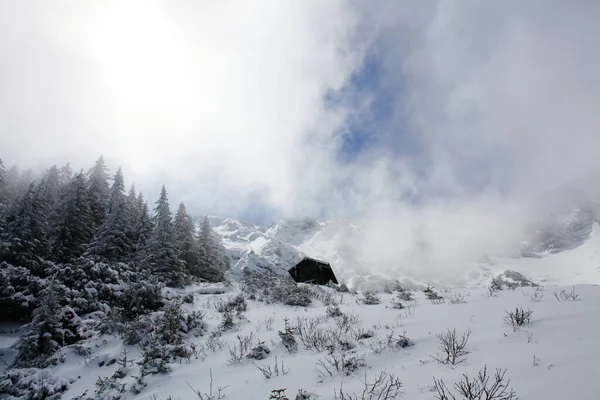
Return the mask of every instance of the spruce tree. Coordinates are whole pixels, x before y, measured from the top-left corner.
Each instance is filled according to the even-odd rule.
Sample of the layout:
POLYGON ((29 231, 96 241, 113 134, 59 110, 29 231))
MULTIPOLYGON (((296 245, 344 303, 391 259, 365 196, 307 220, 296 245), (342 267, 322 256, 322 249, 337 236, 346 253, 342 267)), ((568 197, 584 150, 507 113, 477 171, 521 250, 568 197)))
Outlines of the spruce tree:
POLYGON ((59 213, 59 222, 56 231, 56 237, 53 248, 53 257, 56 261, 63 262, 71 262, 83 254, 85 248, 92 238, 94 233, 92 217, 89 202, 85 177, 81 172, 72 180, 63 196, 59 213))
POLYGON ((110 195, 110 189, 108 181, 107 167, 102 156, 99 157, 94 166, 88 173, 88 190, 92 217, 95 229, 101 226, 105 219, 110 195))
POLYGON ((25 327, 25 331, 17 345, 19 351, 14 364, 17 367, 45 367, 49 362, 48 358, 54 354, 61 347, 76 342, 79 338, 75 324, 78 318, 71 308, 61 306, 60 301, 61 294, 65 295, 63 287, 56 284, 52 284, 43 291, 40 298, 40 306, 33 313, 33 321, 25 327))
POLYGON ((10 168, 4 170, 2 178, 2 184, 0 184, 0 203, 4 209, 4 214, 8 213, 12 206, 16 206, 16 204, 24 194, 20 192, 19 188, 20 182, 20 175, 21 175, 17 166, 13 166, 10 168))
POLYGON ((4 181, 4 176, 6 172, 6 170, 3 163, 2 159, 0 159, 0 190, 2 190, 2 185, 4 181))
POLYGON ((87 252, 90 256, 94 256, 101 261, 112 262, 125 262, 131 256, 132 250, 132 246, 130 238, 130 233, 133 228, 130 224, 132 222, 129 215, 127 200, 124 190, 124 180, 121 168, 120 167, 115 175, 107 208, 107 215, 89 247, 87 252))
POLYGON ((51 249, 47 219, 49 205, 44 196, 46 192, 46 180, 42 181, 37 187, 32 182, 27 192, 12 213, 7 216, 6 228, 2 235, 3 244, 1 259, 17 266, 24 266, 39 275, 43 274, 44 259, 49 256, 51 249))
POLYGON ((166 284, 173 287, 180 287, 186 283, 187 277, 184 268, 184 263, 179 259, 177 247, 173 230, 173 226, 166 188, 163 186, 161 192, 160 197, 156 204, 154 219, 154 227, 149 241, 146 247, 146 257, 141 265, 166 284))
POLYGON ((53 166, 44 173, 42 180, 43 184, 40 185, 41 195, 48 206, 47 211, 46 218, 48 225, 48 237, 50 241, 54 241, 56 233, 56 229, 58 222, 58 216, 60 205, 61 190, 60 183, 60 177, 58 167, 53 166))
POLYGON ((198 241, 197 241, 194 222, 192 218, 188 213, 183 202, 181 202, 174 220, 174 226, 175 236, 179 252, 179 258, 183 261, 188 272, 192 275, 198 277, 200 276, 199 265, 199 260, 200 258, 198 241))
POLYGON ((59 169, 59 183, 61 188, 66 188, 71 182, 74 177, 72 169, 69 162, 67 162, 64 166, 59 169))
POLYGON ((6 211, 8 207, 4 200, 4 194, 6 186, 6 182, 5 181, 4 176, 6 172, 5 168, 1 159, 0 160, 0 236, 4 232, 5 216, 6 211))
POLYGON ((199 258, 198 275, 200 278, 210 282, 219 282, 225 280, 225 274, 228 267, 228 263, 223 246, 220 241, 215 235, 210 225, 209 219, 205 215, 200 231, 198 239, 199 251, 199 258))
POLYGON ((148 205, 141 192, 137 198, 137 202, 136 209, 139 211, 137 220, 134 226, 133 242, 135 247, 135 260, 138 261, 145 259, 145 249, 152 235, 154 224, 149 214, 149 210, 148 205))

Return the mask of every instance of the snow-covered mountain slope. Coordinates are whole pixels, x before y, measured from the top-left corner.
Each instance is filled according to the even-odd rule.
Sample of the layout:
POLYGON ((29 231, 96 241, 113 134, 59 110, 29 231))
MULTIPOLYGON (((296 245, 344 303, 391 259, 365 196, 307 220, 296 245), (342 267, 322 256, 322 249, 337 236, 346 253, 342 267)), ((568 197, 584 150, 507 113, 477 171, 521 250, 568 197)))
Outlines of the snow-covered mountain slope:
MULTIPOLYGON (((237 330, 223 332, 218 338, 221 344, 212 351, 208 347, 210 336, 187 339, 202 350, 201 354, 169 365, 171 372, 146 376, 138 394, 130 391, 139 374, 136 363, 126 369, 126 376, 117 380, 117 389, 104 388, 96 383, 114 375, 120 365, 108 361, 119 359, 127 349, 129 359, 137 362, 143 359, 138 346, 126 346, 116 336, 104 335, 85 344, 93 350, 86 358, 69 348, 64 354, 65 362, 47 371, 46 385, 59 385, 62 381, 71 383, 63 399, 109 399, 116 392, 122 400, 154 399, 158 400, 199 398, 194 391, 198 391, 206 398, 217 398, 203 394, 223 388, 224 398, 235 400, 266 400, 274 389, 286 389, 287 398, 293 399, 301 388, 312 396, 300 397, 315 400, 335 399, 334 393, 341 388, 350 395, 363 393, 365 379, 372 383, 381 372, 391 373, 403 382, 398 396, 380 397, 387 399, 431 399, 435 397, 434 378, 443 379, 450 391, 464 374, 474 379, 485 366, 493 382, 496 369, 506 370, 505 381, 520 399, 562 400, 567 399, 595 399, 600 391, 600 382, 593 378, 600 352, 596 333, 599 326, 597 312, 600 305, 600 290, 598 286, 584 285, 574 288, 580 296, 576 301, 557 301, 552 294, 563 289, 551 287, 501 291, 490 298, 484 288, 441 294, 447 297, 463 295, 465 304, 433 304, 420 292, 413 293, 417 301, 407 309, 399 310, 390 307, 394 294, 379 294, 381 304, 367 305, 360 303, 360 297, 352 294, 335 295, 341 311, 354 319, 347 333, 340 334, 349 340, 348 350, 337 349, 332 353, 308 348, 296 333, 297 351, 287 352, 278 333, 284 330, 284 317, 292 324, 311 324, 310 332, 341 332, 342 318, 326 317, 327 308, 319 300, 307 307, 292 307, 249 300, 247 310, 237 330), (441 357, 437 335, 455 328, 459 337, 469 331, 464 362, 453 365, 441 365, 431 357, 441 357), (261 342, 271 350, 261 361, 243 357, 236 362, 232 355, 239 350, 243 338, 250 338, 251 348, 261 342), (504 322, 505 313, 516 308, 532 309, 531 323, 515 330, 504 322), (331 363, 335 358, 343 357, 357 370, 337 370, 331 363), (413 345, 403 348, 394 344, 400 335, 408 337, 413 345)), ((209 330, 216 329, 222 318, 212 305, 228 295, 196 295, 194 303, 185 307, 203 312, 209 330)))
POLYGON ((521 258, 497 257, 487 257, 477 262, 466 263, 443 271, 445 266, 437 267, 447 274, 428 272, 423 267, 415 264, 414 270, 409 269, 379 268, 370 260, 361 259, 361 243, 364 226, 355 221, 317 221, 309 218, 280 221, 267 227, 250 224, 227 218, 211 217, 211 223, 216 233, 221 237, 231 259, 232 276, 239 276, 243 270, 269 270, 283 274, 305 256, 315 257, 330 262, 337 277, 355 287, 378 286, 395 279, 423 284, 435 284, 439 286, 469 286, 489 283, 489 279, 507 269, 517 270, 537 279, 558 284, 587 283, 600 283, 600 229, 595 208, 581 207, 556 215, 537 231, 535 236, 528 245, 521 258))

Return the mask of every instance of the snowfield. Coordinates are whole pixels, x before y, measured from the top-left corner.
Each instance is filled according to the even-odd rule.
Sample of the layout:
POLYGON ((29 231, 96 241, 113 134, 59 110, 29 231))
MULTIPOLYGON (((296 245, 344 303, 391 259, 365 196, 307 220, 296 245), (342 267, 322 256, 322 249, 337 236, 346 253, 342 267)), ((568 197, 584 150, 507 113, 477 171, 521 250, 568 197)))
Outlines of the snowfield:
MULTIPOLYGON (((596 399, 600 390, 597 362, 600 352, 597 332, 600 326, 600 226, 595 222, 586 241, 576 247, 559 252, 548 251, 521 258, 489 258, 467 265, 454 278, 425 280, 407 275, 397 276, 357 273, 359 262, 341 247, 332 244, 341 233, 339 226, 300 221, 263 228, 224 218, 215 228, 235 263, 231 270, 232 285, 194 285, 181 290, 165 290, 165 298, 188 297, 182 306, 186 312, 201 311, 206 326, 202 335, 189 335, 185 342, 194 354, 169 364, 170 372, 146 376, 139 385, 141 353, 139 345, 125 345, 119 334, 104 334, 62 349, 65 361, 29 376, 21 383, 35 393, 43 388, 69 387, 61 396, 65 399, 218 399, 251 400, 268 399, 274 389, 284 389, 288 399, 341 399, 340 388, 344 393, 344 399, 386 399, 377 393, 362 395, 366 383, 371 384, 379 377, 398 379, 402 384, 395 398, 416 399, 439 399, 434 380, 442 380, 451 391, 464 376, 474 379, 485 367, 493 382, 495 370, 505 371, 505 380, 519 399, 596 399), (336 273, 356 293, 338 292, 334 288, 300 285, 312 291, 313 303, 303 307, 260 301, 244 292, 248 308, 234 318, 235 328, 223 330, 219 337, 211 333, 220 331, 224 315, 215 307, 242 293, 244 284, 236 280, 246 271, 270 270, 282 274, 304 254, 330 260, 336 273), (454 365, 440 363, 440 335, 455 329, 459 339, 468 334, 464 360, 454 365), (507 270, 520 272, 541 286, 489 291, 491 280, 507 270), (531 310, 530 323, 515 329, 506 323, 507 312, 531 310), (402 301, 403 309, 395 308, 397 292, 392 289, 397 281, 415 301, 402 301), (279 336, 287 327, 295 339, 298 351, 290 351, 279 336), (422 289, 431 284, 443 300, 429 300, 422 289), (364 304, 368 291, 380 299, 378 304, 364 304), (119 369, 123 372, 111 387, 109 378, 119 369), (560 300, 555 297, 572 292, 577 299, 560 300), (246 358, 256 347, 261 359, 246 358), (122 363, 124 350, 128 360, 122 363), (339 313, 332 305, 338 304, 339 313)), ((19 335, 14 326, 4 326, 0 335, 0 372, 10 365, 16 353, 13 347, 19 335)), ((264 287, 274 286, 273 282, 264 282, 264 287)))
MULTIPOLYGON (((297 353, 290 354, 282 344, 278 331, 284 330, 284 317, 294 324, 298 318, 318 320, 318 328, 335 327, 337 318, 326 317, 326 307, 317 299, 308 307, 269 305, 250 300, 239 329, 222 335, 223 347, 213 352, 207 349, 205 356, 173 364, 171 373, 147 376, 147 385, 139 394, 123 393, 122 399, 190 399, 199 398, 191 389, 208 393, 210 389, 210 373, 213 377, 213 391, 222 386, 225 399, 268 399, 272 390, 285 388, 288 397, 294 398, 300 388, 314 395, 310 398, 333 399, 342 384, 344 392, 361 394, 365 377, 369 381, 384 370, 403 381, 398 398, 415 399, 434 399, 433 378, 443 379, 449 389, 465 374, 474 377, 485 365, 491 373, 497 368, 506 369, 506 377, 520 399, 595 399, 600 391, 600 381, 596 379, 597 361, 600 356, 597 333, 600 322, 600 287, 593 285, 579 285, 574 288, 579 296, 575 301, 558 301, 553 294, 564 287, 521 288, 496 292, 492 297, 485 288, 439 292, 442 297, 453 298, 462 293, 465 304, 433 304, 419 291, 413 292, 416 301, 406 309, 398 310, 391 307, 395 293, 379 293, 380 305, 359 304, 361 296, 337 292, 327 288, 339 302, 342 313, 357 316, 359 321, 352 324, 349 334, 354 348, 345 352, 347 357, 364 357, 365 365, 348 375, 335 373, 331 376, 319 377, 318 362, 327 358, 328 351, 306 350, 299 340, 297 353), (239 342, 238 337, 253 335, 253 347, 261 340, 271 350, 265 359, 255 361, 256 366, 274 366, 275 358, 287 373, 268 379, 247 359, 232 365, 229 349, 239 342), (459 334, 471 331, 467 346, 468 355, 464 362, 456 365, 443 365, 431 358, 439 352, 437 334, 447 330, 456 328, 459 334), (507 312, 516 308, 532 309, 531 323, 515 331, 503 321, 507 312), (413 345, 402 349, 384 345, 387 335, 407 335, 413 345), (374 338, 358 340, 354 332, 361 330, 373 332, 374 338)), ((52 370, 53 375, 74 383, 62 398, 77 398, 84 393, 93 398, 98 377, 110 377, 118 365, 102 366, 126 349, 134 359, 140 359, 137 346, 124 346, 118 337, 104 335, 88 343, 93 352, 89 357, 78 356, 72 351, 66 351, 66 361, 52 370)), ((232 294, 201 294, 191 287, 195 302, 187 307, 205 312, 209 331, 220 324, 220 315, 212 305, 218 298, 229 298, 232 294)), ((121 383, 133 383, 138 372, 135 365, 121 383)), ((199 344, 208 342, 206 336, 189 339, 199 344)))

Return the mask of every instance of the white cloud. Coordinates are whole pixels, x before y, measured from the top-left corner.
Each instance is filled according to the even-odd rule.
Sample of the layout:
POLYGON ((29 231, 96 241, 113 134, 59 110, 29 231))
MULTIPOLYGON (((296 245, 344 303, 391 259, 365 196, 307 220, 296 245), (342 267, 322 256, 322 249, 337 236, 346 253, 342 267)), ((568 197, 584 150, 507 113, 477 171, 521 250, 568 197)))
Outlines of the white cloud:
MULTIPOLYGON (((352 33, 359 17, 346 1, 271 1, 168 2, 150 1, 45 4, 23 2, 2 4, 2 32, 0 43, 4 61, 0 67, 2 93, 1 146, 8 161, 23 164, 61 162, 67 158, 87 166, 102 152, 112 165, 122 164, 128 178, 146 186, 149 181, 172 183, 180 189, 179 198, 197 192, 195 203, 207 206, 212 193, 202 187, 218 182, 220 194, 236 193, 240 204, 254 186, 267 189, 267 202, 289 211, 297 208, 292 203, 306 162, 321 163, 334 148, 333 135, 344 116, 324 108, 322 98, 327 90, 341 87, 360 61, 361 50, 352 33)), ((236 211, 219 206, 219 212, 236 211)))
MULTIPOLYGON (((87 165, 101 152, 114 164, 123 164, 127 178, 152 189, 164 181, 171 186, 172 198, 180 198, 200 212, 239 213, 250 203, 265 205, 283 215, 316 214, 325 209, 335 216, 362 216, 372 223, 360 251, 372 264, 388 270, 398 261, 403 269, 415 264, 437 269, 503 250, 552 202, 594 191, 600 172, 598 159, 600 115, 600 53, 597 49, 599 5, 593 1, 571 2, 552 1, 456 2, 257 1, 145 2, 53 3, 7 2, 0 5, 0 87, 0 145, 5 159, 23 164, 57 162, 67 158, 87 165), (322 97, 327 90, 341 88, 362 62, 365 48, 375 39, 382 62, 381 84, 398 92, 391 117, 376 133, 383 144, 346 165, 336 161, 340 131, 350 110, 326 108, 322 97), (397 151, 408 135, 419 140, 422 152, 399 158, 397 151)), ((350 101, 360 110, 374 97, 368 93, 350 101)))

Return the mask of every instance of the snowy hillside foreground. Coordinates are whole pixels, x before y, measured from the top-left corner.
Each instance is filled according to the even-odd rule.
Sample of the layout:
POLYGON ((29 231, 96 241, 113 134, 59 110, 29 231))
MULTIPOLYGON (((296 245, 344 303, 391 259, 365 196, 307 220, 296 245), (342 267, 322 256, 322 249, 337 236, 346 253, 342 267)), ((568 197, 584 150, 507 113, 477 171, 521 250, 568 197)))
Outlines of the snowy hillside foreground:
MULTIPOLYGON (((317 299, 307 307, 269 305, 250 300, 237 329, 224 332, 220 338, 222 348, 208 349, 209 335, 187 339, 199 349, 204 347, 204 353, 170 365, 171 372, 146 376, 146 385, 138 395, 129 391, 139 373, 139 366, 132 364, 124 369, 126 376, 116 381, 123 388, 122 399, 189 399, 200 398, 192 389, 209 394, 211 372, 215 394, 221 386, 224 399, 267 400, 273 389, 285 389, 288 397, 293 400, 300 389, 312 394, 311 399, 335 399, 335 392, 340 389, 359 398, 376 399, 378 395, 362 397, 364 379, 372 383, 381 372, 387 372, 403 382, 397 398, 414 399, 436 399, 433 378, 442 379, 451 391, 464 374, 473 379, 486 366, 493 382, 496 368, 506 369, 506 378, 519 399, 538 399, 553 400, 598 398, 600 382, 597 378, 597 365, 600 354, 597 333, 599 326, 600 286, 580 285, 573 288, 579 296, 576 300, 558 301, 553 292, 572 291, 570 287, 521 288, 490 293, 485 288, 438 293, 448 301, 434 305, 421 291, 410 292, 417 301, 405 303, 405 310, 391 307, 397 293, 379 293, 380 304, 368 305, 361 303, 361 295, 337 292, 328 288, 319 293, 324 300, 328 291, 341 310, 352 322, 343 324, 344 316, 327 316, 327 307, 317 299), (294 331, 299 350, 291 354, 283 344, 278 332, 284 330, 284 317, 292 328, 299 321, 313 333, 349 330, 340 336, 347 342, 333 350, 333 357, 327 349, 306 349, 298 332, 294 331), (440 358, 438 334, 455 328, 459 336, 470 330, 465 361, 454 365, 442 365, 431 357, 440 358), (251 336, 253 347, 262 341, 270 350, 265 359, 232 361, 231 353, 239 349, 240 338, 251 336), (504 322, 507 312, 518 307, 532 311, 531 323, 515 330, 504 322), (338 372, 327 362, 344 357, 349 365, 358 364, 356 371, 338 372), (403 334, 410 340, 410 346, 403 348, 397 345, 403 334), (272 377, 268 380, 259 369, 271 366, 272 377), (448 300, 460 301, 461 294, 465 303, 452 304, 448 300), (320 363, 327 366, 332 376, 326 372, 320 363), (275 371, 275 361, 279 367, 279 376, 275 371)), ((72 348, 65 351, 65 362, 45 371, 47 385, 72 382, 62 399, 112 398, 117 392, 108 389, 99 394, 98 379, 111 377, 119 367, 114 361, 127 349, 129 359, 140 360, 139 347, 125 346, 119 337, 103 335, 84 344, 92 353, 80 357, 72 348)), ((195 292, 193 303, 184 306, 204 312, 208 333, 217 327, 222 319, 213 305, 236 294, 235 287, 230 293, 201 295, 198 288, 188 288, 188 292, 195 292)))

